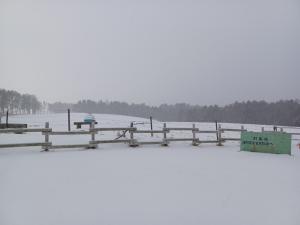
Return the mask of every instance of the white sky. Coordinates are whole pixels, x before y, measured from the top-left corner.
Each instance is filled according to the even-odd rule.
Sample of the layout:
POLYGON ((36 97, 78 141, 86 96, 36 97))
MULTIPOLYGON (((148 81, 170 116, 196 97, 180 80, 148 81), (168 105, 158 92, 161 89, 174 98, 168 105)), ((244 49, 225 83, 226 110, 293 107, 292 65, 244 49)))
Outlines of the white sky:
POLYGON ((184 0, 170 1, 165 0, 89 1, 79 0, 75 1, 61 0, 0 0, 0 88, 13 89, 23 93, 36 94, 40 100, 74 102, 81 99, 106 100, 115 100, 155 105, 166 103, 184 102, 194 104, 222 104, 251 99, 271 101, 300 98, 300 0, 184 0))

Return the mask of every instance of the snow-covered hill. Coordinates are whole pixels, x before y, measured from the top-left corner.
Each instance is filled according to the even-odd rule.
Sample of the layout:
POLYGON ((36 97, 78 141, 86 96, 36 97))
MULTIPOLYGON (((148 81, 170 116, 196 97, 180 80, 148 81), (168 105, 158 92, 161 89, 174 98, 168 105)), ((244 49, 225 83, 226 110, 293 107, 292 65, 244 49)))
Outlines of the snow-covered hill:
MULTIPOLYGON (((238 142, 226 142, 223 147, 207 144, 196 147, 187 142, 173 143, 168 147, 154 146, 141 146, 137 148, 131 148, 123 144, 105 144, 94 150, 72 149, 41 153, 39 147, 15 149, 0 149, 0 225, 76 225, 87 224, 136 225, 147 224, 152 225, 181 224, 264 225, 300 225, 300 151, 296 148, 297 141, 292 142, 292 156, 240 152, 238 142)), ((54 130, 67 130, 67 114, 44 114, 46 115, 19 116, 11 117, 10 122, 28 123, 32 127, 43 127, 47 120, 54 130)), ((149 129, 148 119, 111 115, 95 115, 100 127, 128 126, 133 121, 138 122, 137 128, 149 129)), ((39 141, 43 140, 43 136, 37 133, 20 134, 0 134, 0 143, 9 143, 39 141)), ((90 136, 51 136, 51 141, 58 144, 87 142, 90 136)), ((117 137, 116 132, 102 132, 97 135, 98 140, 117 137)), ((140 134, 136 137, 141 140, 149 140, 162 139, 159 134, 151 138, 149 134, 140 134)), ((170 127, 191 127, 193 123, 166 123, 170 127)), ((196 127, 215 130, 214 124, 204 123, 196 123, 196 127)), ((169 135, 184 137, 191 136, 191 132, 175 132, 169 135)), ((85 114, 72 114, 72 122, 82 120, 85 114)), ((262 126, 244 125, 248 130, 260 130, 262 126)), ((222 124, 222 127, 240 127, 240 124, 222 124)), ((154 128, 162 129, 162 123, 155 121, 154 128)), ((215 139, 214 134, 201 137, 215 139)), ((238 133, 227 133, 232 137, 238 133)), ((267 131, 273 128, 265 126, 267 131)))

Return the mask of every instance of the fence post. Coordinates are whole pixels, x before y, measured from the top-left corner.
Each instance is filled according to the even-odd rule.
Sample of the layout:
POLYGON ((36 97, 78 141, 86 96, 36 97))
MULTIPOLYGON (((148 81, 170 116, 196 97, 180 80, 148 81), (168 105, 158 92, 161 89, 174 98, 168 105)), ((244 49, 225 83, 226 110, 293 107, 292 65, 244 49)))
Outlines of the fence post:
POLYGON ((198 146, 199 144, 199 142, 197 142, 196 135, 195 130, 196 132, 196 128, 194 123, 192 126, 193 126, 193 130, 192 131, 193 135, 193 139, 192 144, 194 146, 198 146))
MULTIPOLYGON (((151 131, 153 131, 153 125, 152 120, 152 116, 150 116, 150 121, 151 131)), ((151 133, 151 137, 153 137, 153 133, 151 133)))
POLYGON ((9 111, 7 109, 6 116, 6 128, 8 128, 8 115, 9 111))
POLYGON ((163 126, 163 139, 162 146, 168 146, 167 135, 167 130, 166 123, 164 123, 163 126))
POLYGON ((94 143, 95 141, 95 133, 94 129, 95 127, 95 123, 93 120, 90 125, 91 139, 90 143, 90 147, 88 147, 94 149, 98 146, 94 143))
POLYGON ((216 134, 217 142, 219 140, 218 133, 218 121, 215 121, 215 123, 216 134))
MULTIPOLYGON (((45 131, 45 145, 43 149, 45 151, 49 151, 49 131, 47 131, 49 130, 45 131)), ((48 129, 49 129, 49 122, 46 122, 45 124, 45 128, 48 129)))
MULTIPOLYGON (((134 134, 132 129, 130 129, 129 133, 130 131, 130 137, 129 146, 132 147, 137 147, 138 145, 139 144, 135 141, 134 137, 134 134)), ((130 128, 133 128, 133 122, 130 123, 130 128)))
POLYGON ((71 131, 70 118, 70 109, 68 109, 68 131, 71 131))
POLYGON ((222 133, 221 135, 222 131, 221 126, 219 123, 218 129, 217 133, 218 131, 218 139, 217 142, 218 140, 217 146, 223 146, 222 141, 222 133))

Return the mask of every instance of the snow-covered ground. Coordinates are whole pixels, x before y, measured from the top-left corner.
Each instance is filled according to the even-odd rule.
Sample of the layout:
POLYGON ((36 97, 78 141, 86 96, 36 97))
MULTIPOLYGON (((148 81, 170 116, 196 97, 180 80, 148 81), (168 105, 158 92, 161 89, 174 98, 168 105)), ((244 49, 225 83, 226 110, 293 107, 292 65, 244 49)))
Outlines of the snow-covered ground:
MULTIPOLYGON (((213 144, 205 144, 195 147, 189 142, 171 143, 170 147, 152 146, 143 146, 131 148, 124 144, 109 144, 101 145, 95 150, 71 149, 40 153, 40 147, 8 149, 0 149, 0 225, 103 225, 145 225, 221 224, 226 225, 300 225, 300 150, 296 148, 297 141, 292 142, 292 156, 243 152, 239 152, 239 142, 226 142, 223 147, 218 147, 213 144)), ((11 117, 10 122, 28 123, 32 127, 43 127, 46 121, 50 121, 50 126, 55 130, 67 130, 66 114, 44 114, 46 115, 19 116, 11 117)), ((141 129, 149 129, 148 119, 111 115, 96 115, 98 126, 107 127, 129 126, 130 121, 147 122, 136 126, 141 129)), ((44 137, 39 133, 29 133, 27 134, 0 134, 0 143, 42 142, 44 137)), ((88 143, 90 136, 50 136, 52 144, 88 143)), ((135 137, 139 140, 161 140, 161 135, 139 134, 135 137)), ((97 135, 97 139, 116 138, 117 132, 102 132, 97 135)), ((191 132, 172 132, 168 137, 191 137, 191 132)), ((204 123, 196 123, 197 127, 204 130, 215 129, 214 124, 204 123)), ((167 127, 192 127, 192 123, 167 123, 167 127)), ((72 114, 72 121, 81 121, 85 114, 72 114)), ((200 139, 216 139, 214 134, 199 135, 200 139)), ((246 130, 260 130, 261 126, 245 125, 246 130)), ((240 124, 222 124, 222 127, 239 128, 240 124)), ((155 121, 154 128, 161 129, 163 124, 155 121)), ((226 136, 238 137, 238 133, 226 133, 226 136)), ((273 128, 265 126, 267 131, 273 128)))

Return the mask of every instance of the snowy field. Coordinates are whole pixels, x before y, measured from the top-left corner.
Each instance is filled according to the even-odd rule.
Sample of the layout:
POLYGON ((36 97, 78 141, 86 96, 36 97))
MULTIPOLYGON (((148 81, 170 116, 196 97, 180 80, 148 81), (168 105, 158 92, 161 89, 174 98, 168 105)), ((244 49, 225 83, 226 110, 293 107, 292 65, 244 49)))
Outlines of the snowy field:
MULTIPOLYGON (((95 150, 73 149, 64 149, 41 153, 39 147, 8 149, 0 149, 0 225, 153 225, 263 225, 300 225, 300 151, 296 146, 299 141, 292 141, 292 156, 243 152, 239 152, 239 142, 226 142, 223 147, 218 147, 213 144, 203 144, 197 147, 188 142, 171 143, 169 147, 163 147, 156 145, 131 148, 124 144, 102 144, 95 150)), ((50 127, 57 131, 67 130, 66 114, 47 114, 45 115, 19 116, 11 117, 10 122, 28 123, 31 128, 43 127, 46 121, 50 122, 50 127)), ((126 127, 133 121, 146 124, 136 125, 140 129, 149 129, 148 119, 111 115, 96 115, 100 127, 126 127)), ((39 133, 30 133, 26 134, 0 134, 0 143, 42 142, 45 138, 39 133)), ((50 140, 54 144, 88 143, 90 136, 51 136, 50 140)), ((162 135, 136 134, 137 140, 161 140, 162 135)), ((117 132, 102 132, 96 135, 97 139, 117 138, 117 132)), ((196 123, 196 128, 215 130, 215 124, 203 123, 196 123)), ((191 132, 173 132, 167 137, 191 137, 191 132)), ((167 127, 192 127, 192 123, 167 123, 167 127)), ((85 114, 72 114, 72 121, 81 121, 85 114)), ((221 124, 225 128, 240 128, 240 124, 221 124)), ((260 130, 261 126, 244 125, 247 130, 260 130)), ((197 136, 204 139, 216 139, 214 134, 197 136)), ((155 129, 161 129, 163 124, 159 122, 154 122, 155 129)), ((238 133, 226 133, 225 137, 238 137, 238 133)), ((267 131, 273 128, 265 126, 267 131)), ((300 130, 289 130, 296 132, 300 130)))

